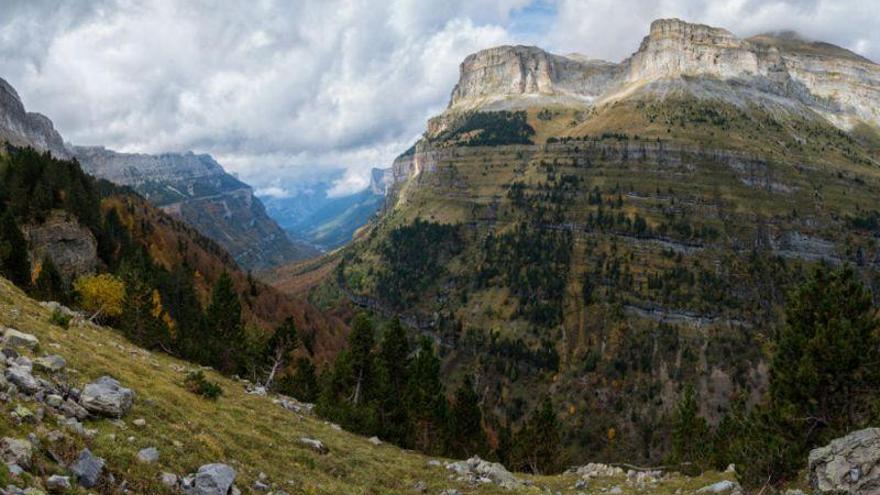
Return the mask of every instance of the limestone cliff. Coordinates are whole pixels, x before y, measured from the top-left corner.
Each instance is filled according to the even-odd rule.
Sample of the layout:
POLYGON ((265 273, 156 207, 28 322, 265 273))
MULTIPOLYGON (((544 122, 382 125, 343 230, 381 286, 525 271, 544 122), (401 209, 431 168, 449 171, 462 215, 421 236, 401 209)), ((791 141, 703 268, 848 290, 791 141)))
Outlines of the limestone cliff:
POLYGON ((48 118, 39 113, 27 112, 15 89, 0 77, 0 143, 6 142, 18 146, 30 146, 43 151, 50 151, 53 155, 63 158, 69 157, 69 153, 65 146, 62 138, 48 118))
POLYGON ((771 34, 742 39, 723 29, 671 19, 653 21, 637 52, 619 64, 588 60, 578 55, 564 56, 550 54, 536 47, 504 46, 487 49, 468 56, 461 65, 459 81, 452 93, 448 112, 429 123, 429 135, 445 128, 456 112, 475 109, 517 108, 555 103, 571 103, 592 106, 647 92, 661 95, 669 91, 670 86, 704 97, 716 97, 739 103, 756 99, 818 112, 840 127, 848 127, 859 121, 880 125, 880 66, 850 51, 826 43, 806 41, 791 33, 771 34))
POLYGON ((241 266, 247 269, 261 269, 299 259, 318 253, 312 247, 294 242, 267 214, 261 201, 254 196, 252 188, 226 172, 210 155, 188 153, 167 153, 156 155, 119 153, 100 147, 74 147, 74 152, 86 172, 118 184, 130 186, 165 211, 182 219, 219 244, 231 254, 241 266))

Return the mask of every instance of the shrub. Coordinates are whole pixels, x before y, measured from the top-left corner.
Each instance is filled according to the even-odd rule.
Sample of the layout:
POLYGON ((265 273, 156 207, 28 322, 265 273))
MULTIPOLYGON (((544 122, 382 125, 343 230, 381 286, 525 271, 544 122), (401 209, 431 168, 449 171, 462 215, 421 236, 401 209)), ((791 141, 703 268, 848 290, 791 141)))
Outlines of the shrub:
POLYGON ((200 370, 189 373, 186 378, 185 381, 186 388, 191 392, 211 400, 215 400, 222 395, 223 391, 221 387, 217 384, 208 380, 203 371, 200 370))
POLYGON ((50 316, 49 321, 52 324, 60 327, 64 329, 68 329, 72 317, 58 309, 55 309, 50 316))

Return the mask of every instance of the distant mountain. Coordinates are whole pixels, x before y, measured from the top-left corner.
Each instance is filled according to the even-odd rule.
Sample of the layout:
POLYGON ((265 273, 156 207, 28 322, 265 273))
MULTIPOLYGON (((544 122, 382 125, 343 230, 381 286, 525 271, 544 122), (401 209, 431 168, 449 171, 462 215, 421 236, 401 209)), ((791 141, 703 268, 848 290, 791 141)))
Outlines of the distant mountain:
POLYGON ((38 149, 51 151, 56 157, 65 158, 70 156, 62 138, 48 118, 41 114, 26 111, 15 89, 0 77, 0 143, 5 142, 18 146, 32 146, 38 149))
POLYGON ((210 155, 189 153, 167 153, 156 155, 119 153, 100 147, 76 147, 72 151, 88 173, 118 184, 129 186, 165 211, 183 220, 217 242, 233 256, 239 265, 246 269, 262 269, 315 255, 319 252, 305 243, 296 243, 268 216, 261 201, 255 197, 252 188, 226 172, 210 155))
POLYGON ((298 192, 287 197, 263 197, 268 213, 293 237, 304 240, 323 250, 331 250, 341 246, 350 241, 355 232, 384 206, 386 184, 385 175, 391 169, 373 169, 370 186, 362 191, 349 195, 334 197, 329 194, 337 177, 331 176, 319 180, 298 192))

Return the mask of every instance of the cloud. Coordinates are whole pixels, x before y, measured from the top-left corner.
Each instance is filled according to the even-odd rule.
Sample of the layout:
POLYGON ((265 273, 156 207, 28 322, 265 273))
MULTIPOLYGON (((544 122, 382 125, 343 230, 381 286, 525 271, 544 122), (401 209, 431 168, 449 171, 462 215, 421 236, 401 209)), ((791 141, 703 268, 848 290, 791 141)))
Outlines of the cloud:
POLYGON ((366 184, 370 167, 387 165, 423 132, 426 119, 444 109, 458 75, 458 64, 469 52, 504 43, 534 43, 560 53, 575 52, 618 61, 633 52, 654 18, 674 16, 725 27, 740 35, 790 28, 855 50, 874 59, 880 58, 880 35, 875 27, 880 19, 867 2, 812 0, 732 0, 724 3, 692 0, 630 1, 618 0, 325 0, 226 2, 221 8, 211 0, 108 0, 73 2, 50 0, 4 0, 0 26, 0 75, 16 87, 28 108, 49 115, 67 140, 79 144, 98 144, 124 151, 154 152, 191 150, 210 153, 227 168, 268 194, 295 191, 295 183, 336 170, 338 193, 366 184))

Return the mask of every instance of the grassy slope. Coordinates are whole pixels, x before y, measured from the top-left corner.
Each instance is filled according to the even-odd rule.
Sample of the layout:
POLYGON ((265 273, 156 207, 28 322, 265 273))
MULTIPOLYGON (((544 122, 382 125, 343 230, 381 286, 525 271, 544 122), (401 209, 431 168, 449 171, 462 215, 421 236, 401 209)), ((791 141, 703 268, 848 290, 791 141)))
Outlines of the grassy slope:
MULTIPOLYGON (((106 420, 90 420, 84 425, 100 432, 87 445, 98 455, 106 459, 110 470, 117 479, 125 479, 135 493, 162 493, 162 487, 156 480, 160 472, 188 473, 207 462, 227 462, 239 472, 237 485, 247 493, 261 471, 288 493, 376 494, 409 492, 412 484, 420 480, 428 484, 430 494, 452 486, 465 493, 509 493, 492 486, 474 489, 449 479, 445 469, 427 466, 427 457, 388 445, 374 446, 364 438, 335 429, 315 417, 301 417, 272 403, 271 399, 245 394, 242 384, 209 371, 207 375, 223 387, 224 395, 214 403, 188 393, 182 386, 184 374, 194 366, 163 354, 148 352, 133 346, 111 329, 90 325, 77 326, 66 330, 48 323, 50 313, 0 277, 0 324, 36 335, 40 340, 41 352, 57 352, 66 357, 71 380, 80 384, 108 373, 138 393, 134 407, 123 423, 106 420), (133 461, 137 451, 150 446, 158 447, 161 461, 153 465, 142 465, 133 461), (302 436, 321 439, 330 450, 328 455, 319 455, 299 445, 296 440, 302 436), (130 423, 137 418, 145 418, 146 426, 138 428, 130 423)), ((654 493, 671 493, 700 487, 729 475, 710 474, 694 479, 679 477, 663 482, 654 493)), ((8 416, 15 404, 11 401, 5 405, 6 414, 0 415, 0 435, 22 437, 32 430, 43 437, 53 420, 36 427, 16 426, 8 416)), ((537 488, 523 490, 536 493, 545 487, 571 494, 576 477, 568 475, 550 477, 531 477, 537 488)), ((622 478, 593 481, 589 492, 619 484, 628 492, 622 478)), ((83 445, 83 440, 75 439, 60 454, 69 460, 83 445)), ((47 459, 38 462, 51 472, 55 470, 47 459)), ((37 405, 24 403, 34 411, 37 405)))

